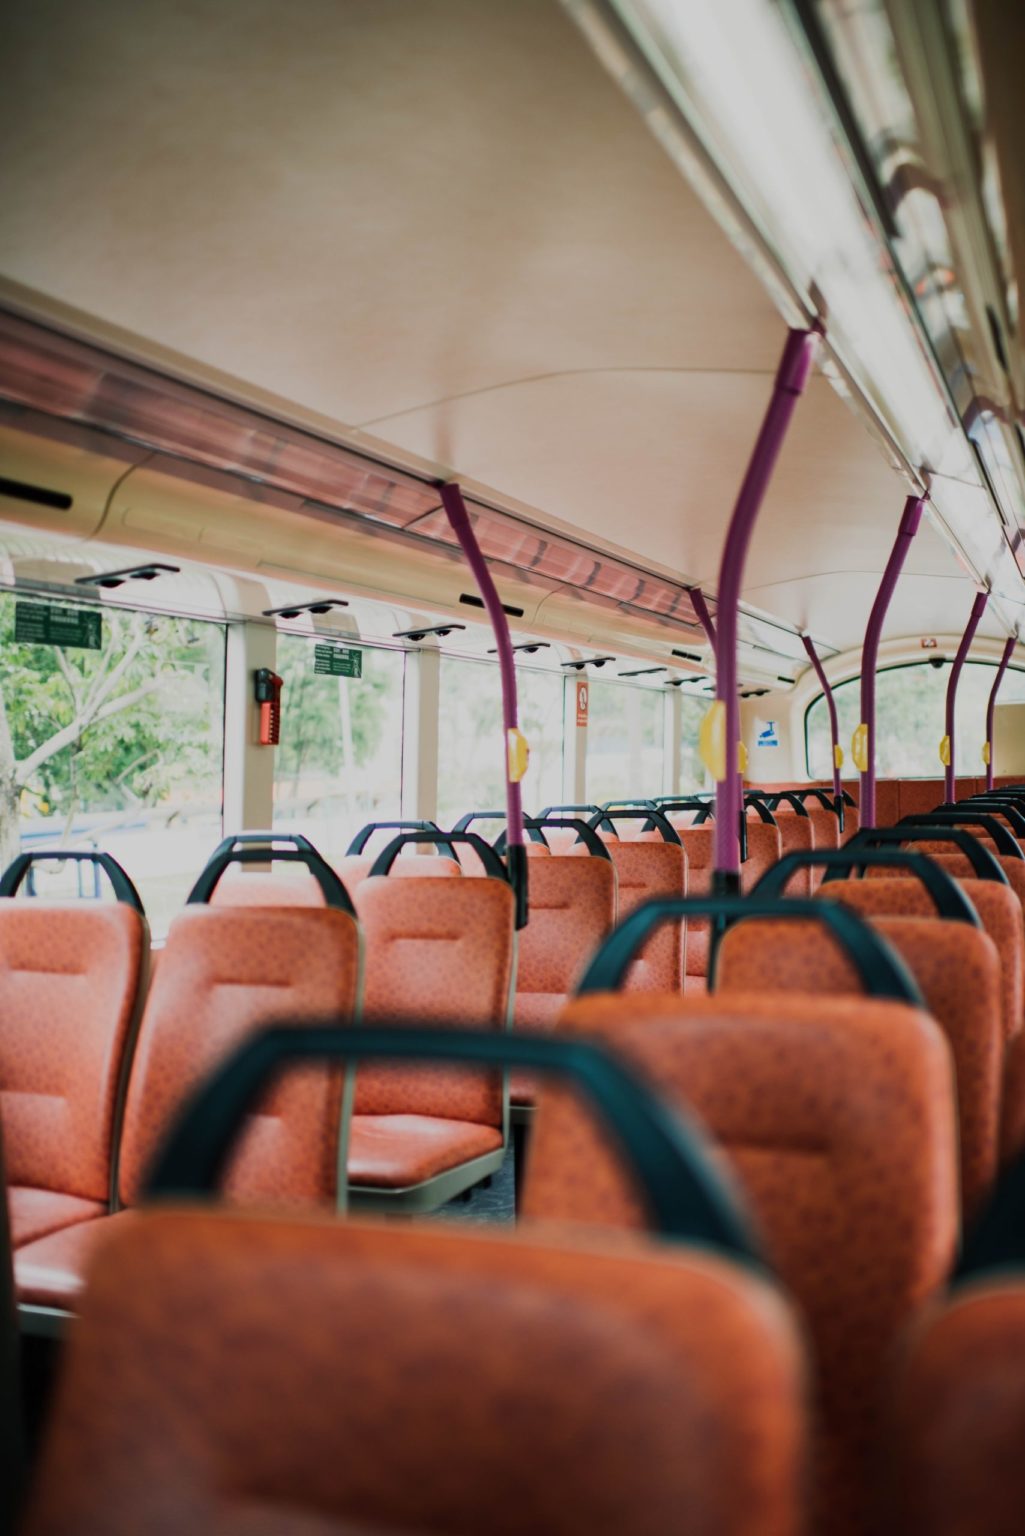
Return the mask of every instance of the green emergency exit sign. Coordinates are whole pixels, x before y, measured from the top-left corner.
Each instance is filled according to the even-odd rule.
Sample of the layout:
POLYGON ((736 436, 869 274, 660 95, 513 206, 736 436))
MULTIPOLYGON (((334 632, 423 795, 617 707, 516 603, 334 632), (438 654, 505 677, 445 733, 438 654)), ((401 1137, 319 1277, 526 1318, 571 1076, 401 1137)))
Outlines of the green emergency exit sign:
POLYGON ((362 650, 323 644, 317 644, 315 648, 315 673, 354 678, 362 678, 362 650))
POLYGON ((19 643, 50 645, 63 648, 102 649, 102 616, 99 611, 83 608, 68 608, 39 603, 15 601, 15 641, 19 643))

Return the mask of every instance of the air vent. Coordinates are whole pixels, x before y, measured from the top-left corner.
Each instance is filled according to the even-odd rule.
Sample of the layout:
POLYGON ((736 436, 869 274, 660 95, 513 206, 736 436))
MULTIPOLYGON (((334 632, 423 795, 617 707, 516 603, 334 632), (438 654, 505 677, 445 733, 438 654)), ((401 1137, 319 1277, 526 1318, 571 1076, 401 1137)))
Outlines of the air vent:
POLYGON ((0 495, 38 505, 61 510, 69 510, 73 504, 73 498, 66 493, 0 476, 0 495))
POLYGON ((700 662, 704 659, 700 654, 674 648, 671 652, 673 656, 693 662, 700 662))
MULTIPOLYGON (((459 600, 461 604, 483 610, 487 605, 478 595, 461 594, 459 600)), ((502 609, 508 616, 517 617, 523 617, 525 611, 523 608, 502 603, 502 609)))

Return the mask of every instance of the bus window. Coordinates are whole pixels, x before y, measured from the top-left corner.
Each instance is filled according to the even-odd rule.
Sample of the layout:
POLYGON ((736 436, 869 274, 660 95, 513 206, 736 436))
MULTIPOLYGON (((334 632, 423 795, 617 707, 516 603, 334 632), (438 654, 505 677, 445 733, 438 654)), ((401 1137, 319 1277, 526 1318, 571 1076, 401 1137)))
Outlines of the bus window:
MULTIPOLYGON (((140 891, 154 936, 162 935, 221 833, 225 638, 223 625, 109 608, 57 605, 4 593, 0 594, 0 858, 5 866, 18 851, 60 846, 104 848, 124 865, 140 891)), ((66 864, 33 876, 38 892, 54 898, 98 894, 88 867, 66 864)))
MULTIPOLYGON (((440 681, 438 814, 441 825, 449 826, 467 811, 505 806, 505 792, 500 681, 497 664, 442 657, 440 681)), ((562 675, 517 666, 517 685, 520 726, 530 745, 530 760, 523 786, 524 806, 531 812, 562 799, 564 679, 562 675)))
POLYGON ((273 826, 279 830, 306 834, 329 861, 342 858, 353 835, 368 821, 401 817, 404 652, 358 646, 359 677, 317 673, 314 639, 286 633, 278 636, 276 670, 283 679, 281 736, 275 754, 273 826))
MULTIPOLYGON (((880 778, 937 778, 943 774, 937 750, 944 731, 944 708, 951 663, 947 660, 938 665, 926 662, 881 669, 877 675, 876 702, 877 772, 880 778)), ((985 738, 986 708, 995 673, 994 665, 968 661, 964 666, 957 695, 956 716, 959 773, 982 775, 981 749, 985 738)), ((810 777, 827 780, 832 772, 829 722, 824 695, 819 694, 805 712, 806 758, 810 777)), ((860 679, 854 678, 833 688, 838 715, 840 742, 847 755, 846 773, 853 773, 849 751, 850 739, 860 720, 860 679)), ((1025 672, 1011 668, 1007 672, 1000 694, 1000 702, 1025 702, 1025 672)))
POLYGON ((587 757, 587 798, 596 803, 615 798, 661 794, 663 778, 664 697, 662 691, 591 678, 590 686, 587 757))
POLYGON ((705 699, 689 694, 681 694, 681 792, 692 793, 710 787, 699 749, 699 737, 701 725, 712 703, 712 698, 705 699))

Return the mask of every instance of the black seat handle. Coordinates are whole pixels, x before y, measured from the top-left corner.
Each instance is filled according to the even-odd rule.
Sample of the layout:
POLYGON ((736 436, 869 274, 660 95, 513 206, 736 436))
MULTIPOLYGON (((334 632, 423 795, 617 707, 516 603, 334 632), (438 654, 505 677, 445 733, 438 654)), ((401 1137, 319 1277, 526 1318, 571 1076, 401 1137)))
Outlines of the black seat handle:
MULTIPOLYGON (((564 826, 570 824, 564 821, 549 821, 543 823, 535 818, 524 816, 523 821, 523 827, 528 841, 532 842, 545 847, 549 846, 543 830, 544 826, 564 826)), ((507 829, 503 829, 492 844, 495 851, 500 857, 504 857, 508 840, 508 834, 507 829)))
POLYGON ((897 826, 932 824, 963 826, 977 826, 991 838, 997 851, 1005 856, 1025 860, 1025 854, 1009 829, 993 816, 980 812, 940 809, 929 812, 911 815, 898 821, 897 826))
POLYGON ((781 802, 787 801, 798 815, 810 819, 807 808, 801 795, 796 791, 789 790, 768 793, 763 796, 755 795, 749 799, 745 796, 745 802, 757 804, 759 799, 764 799, 770 810, 775 811, 779 809, 781 802))
POLYGON ((849 852, 858 848, 910 842, 946 842, 956 847, 970 861, 975 877, 1008 885, 1009 881, 997 858, 971 834, 950 825, 933 824, 925 826, 902 825, 878 828, 860 828, 843 851, 849 852))
POLYGON ((618 837, 613 820, 603 808, 594 804, 575 803, 548 806, 544 808, 534 820, 546 823, 552 816, 585 814, 591 817, 590 826, 604 826, 611 835, 618 837))
POLYGON ((599 817, 611 817, 613 824, 617 821, 631 819, 644 821, 643 830, 658 830, 664 842, 682 846, 682 841, 677 830, 668 820, 664 813, 652 804, 645 808, 626 807, 609 812, 601 811, 590 819, 590 824, 593 829, 600 824, 599 817))
POLYGON ((985 1206, 967 1232, 953 1277, 954 1284, 992 1270, 1007 1269, 1025 1272, 1025 1155, 1019 1155, 1001 1174, 985 1206))
POLYGON ((452 830, 456 832, 468 831, 474 822, 480 820, 498 820, 504 822, 507 818, 507 812, 504 808, 500 810, 476 810, 465 814, 454 823, 452 830))
POLYGON ((224 838, 216 847, 210 858, 216 857, 226 849, 232 849, 252 844, 278 843, 307 850, 317 851, 311 841, 303 834, 281 832, 270 829, 246 830, 224 838))
POLYGON ((667 817, 672 814, 681 811, 694 811, 698 813, 693 822, 692 826, 700 826, 710 820, 714 820, 715 812, 715 804, 692 797, 660 797, 656 803, 658 808, 667 817))
POLYGON ((352 839, 346 851, 346 857, 361 855, 371 837, 378 831, 383 830, 433 831, 438 833, 440 838, 444 840, 444 835, 436 823, 430 820, 395 820, 366 823, 352 839))
MULTIPOLYGON (((532 818, 524 818, 524 827, 531 836, 538 836, 541 828, 560 828, 574 830, 577 834, 577 841, 584 844, 590 855, 613 862, 607 846, 594 829, 585 821, 579 818, 551 818, 543 822, 532 818)), ((506 835, 503 831, 494 846, 496 852, 500 855, 504 854, 506 835)), ((541 840, 547 845, 547 841, 540 831, 541 840)))
POLYGON ((109 854, 98 850, 77 850, 55 849, 29 851, 18 854, 0 877, 0 898, 14 896, 33 865, 43 862, 88 862, 101 869, 108 879, 118 902, 128 905, 144 916, 145 912, 139 892, 122 865, 109 854))
POLYGON ((674 1108, 605 1047, 585 1040, 449 1028, 351 1027, 328 1025, 274 1026, 247 1039, 194 1093, 168 1135, 150 1173, 146 1190, 147 1199, 181 1200, 209 1194, 220 1182, 233 1146, 268 1082, 283 1068, 295 1063, 378 1060, 430 1060, 519 1069, 567 1078, 587 1094, 614 1135, 644 1197, 654 1229, 667 1238, 714 1248, 749 1266, 761 1264, 740 1199, 706 1152, 703 1136, 674 1108))
POLYGON ((954 805, 944 803, 938 810, 962 810, 967 807, 987 813, 999 813, 1008 823, 1013 833, 1017 836, 1025 835, 1025 812, 1022 800, 1004 798, 995 795, 987 797, 972 798, 954 805))
POLYGON ((348 891, 338 875, 315 849, 298 847, 276 850, 267 846, 249 846, 233 849, 221 846, 204 867, 186 899, 186 905, 208 904, 217 885, 228 867, 234 864, 264 864, 270 862, 289 862, 302 864, 317 881, 327 906, 339 909, 355 917, 356 913, 348 891))
POLYGON ((922 995, 913 977, 895 950, 854 911, 834 902, 776 897, 760 899, 753 894, 745 896, 715 896, 654 899, 638 907, 612 931, 594 956, 578 988, 578 994, 618 991, 638 950, 657 927, 666 922, 708 917, 727 924, 748 918, 811 920, 826 928, 853 963, 867 995, 925 1007, 922 995))
POLYGON ((973 904, 955 879, 944 868, 922 853, 897 847, 851 849, 850 845, 843 849, 797 850, 785 855, 761 877, 751 891, 754 896, 774 897, 783 895, 788 881, 798 869, 810 867, 825 867, 828 872, 823 883, 835 882, 869 867, 906 868, 917 877, 932 899, 939 917, 981 927, 981 920, 973 904))
POLYGON ((456 860, 455 845, 462 844, 471 847, 479 856, 488 876, 509 883, 508 869, 490 844, 477 833, 453 831, 441 835, 441 840, 434 832, 419 830, 399 833, 377 856, 369 872, 371 877, 387 875, 403 847, 418 844, 436 844, 448 848, 452 858, 456 860))
POLYGON ((602 803, 601 808, 607 811, 614 811, 625 809, 657 807, 657 803, 654 799, 646 797, 612 799, 602 803))

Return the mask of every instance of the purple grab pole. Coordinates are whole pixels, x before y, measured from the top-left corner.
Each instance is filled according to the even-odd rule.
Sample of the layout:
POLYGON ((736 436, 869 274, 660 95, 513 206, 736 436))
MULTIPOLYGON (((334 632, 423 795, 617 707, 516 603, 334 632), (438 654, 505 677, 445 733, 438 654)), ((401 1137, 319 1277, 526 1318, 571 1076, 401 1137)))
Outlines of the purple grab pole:
POLYGON ((945 709, 945 726, 948 760, 945 766, 945 795, 948 803, 956 803, 956 741, 955 708, 958 684, 965 660, 988 602, 989 591, 977 592, 969 618, 956 655, 948 682, 945 709))
POLYGON ((994 720, 997 695, 1018 639, 1017 635, 1011 635, 1007 639, 988 700, 986 719, 986 745, 987 749, 986 776, 987 791, 994 789, 994 720))
POLYGON ((507 820, 507 866, 517 902, 517 928, 525 927, 527 920, 527 869, 520 784, 510 775, 509 732, 518 731, 518 704, 514 656, 507 618, 499 595, 478 543, 458 483, 451 482, 440 485, 441 500, 449 522, 465 555, 488 613, 495 638, 499 661, 503 708, 507 820))
POLYGON ((741 734, 737 690, 737 642, 739 601, 746 557, 753 528, 794 410, 810 375, 821 332, 814 329, 789 331, 767 410, 733 510, 722 554, 717 592, 716 697, 724 706, 725 773, 716 786, 714 889, 718 894, 738 892, 740 876, 739 819, 742 806, 736 748, 741 734))
POLYGON ((713 653, 713 660, 715 655, 716 639, 715 626, 703 594, 700 588, 693 588, 688 591, 693 607, 713 653))
POLYGON ((833 792, 838 802, 842 803, 843 797, 842 781, 839 760, 839 731, 838 718, 833 691, 827 678, 813 641, 809 635, 802 635, 801 639, 823 691, 829 715, 833 766, 833 792))
POLYGON ((860 798, 859 815, 861 828, 874 828, 876 824, 875 723, 875 688, 878 651, 883 623, 911 543, 919 527, 925 503, 924 497, 909 496, 905 503, 897 535, 881 580, 868 622, 863 645, 861 687, 861 719, 864 730, 864 767, 860 765, 860 798))

